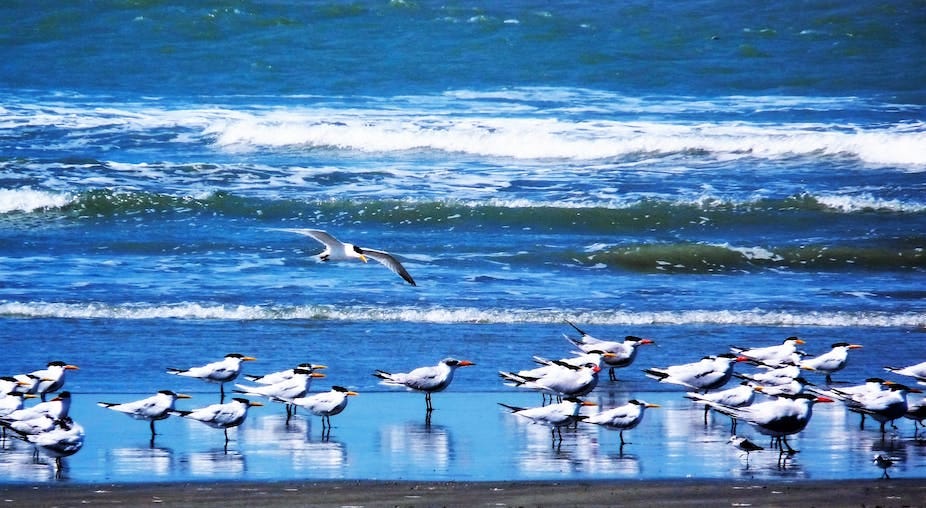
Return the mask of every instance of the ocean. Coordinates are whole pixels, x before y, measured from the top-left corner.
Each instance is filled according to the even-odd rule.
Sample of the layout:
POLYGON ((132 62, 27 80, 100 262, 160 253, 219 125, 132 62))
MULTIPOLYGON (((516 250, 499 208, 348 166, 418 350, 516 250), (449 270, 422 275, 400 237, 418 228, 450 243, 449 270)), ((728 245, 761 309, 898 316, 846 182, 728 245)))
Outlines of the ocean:
MULTIPOLYGON (((726 421, 699 426, 700 409, 641 373, 643 368, 691 362, 737 345, 770 345, 796 334, 813 355, 842 340, 863 345, 836 379, 853 384, 926 359, 926 61, 926 1, 770 3, 715 2, 243 1, 177 2, 114 0, 39 7, 32 1, 0 4, 0 341, 5 348, 0 374, 29 373, 56 359, 80 366, 67 379, 88 443, 66 462, 70 482, 269 478, 564 479, 711 477, 855 478, 881 474, 870 462, 875 451, 904 455, 906 476, 926 477, 926 457, 907 420, 886 446, 871 429, 861 432, 840 404, 818 408, 832 427, 807 430, 828 436, 818 453, 749 470, 728 446, 726 421), (574 453, 566 458, 526 439, 495 403, 540 403, 502 383, 496 372, 531 367, 531 356, 569 357, 567 319, 601 339, 641 335, 657 342, 595 392, 605 407, 644 395, 668 407, 634 441, 634 464, 611 456, 615 436, 584 430, 563 445, 574 453), (246 372, 263 374, 310 360, 330 367, 318 390, 338 383, 362 393, 336 421, 332 441, 317 441, 305 416, 295 431, 280 422, 279 407, 255 408, 230 450, 222 450, 219 433, 167 419, 159 448, 148 448, 145 425, 96 407, 96 400, 132 400, 166 388, 194 394, 184 407, 215 402, 214 386, 167 376, 164 369, 209 363, 232 351, 256 356, 246 372), (383 388, 370 373, 434 364, 448 355, 471 360, 445 394, 436 394, 433 426, 421 427, 420 397, 383 388), (281 229, 320 228, 354 244, 390 251, 418 282, 414 287, 376 263, 317 262, 321 243, 281 229), (703 450, 704 464, 683 460, 703 450), (195 469, 197 453, 213 457, 195 469)), ((0 450, 7 481, 54 481, 47 463, 34 464, 24 444, 13 441, 0 450)))

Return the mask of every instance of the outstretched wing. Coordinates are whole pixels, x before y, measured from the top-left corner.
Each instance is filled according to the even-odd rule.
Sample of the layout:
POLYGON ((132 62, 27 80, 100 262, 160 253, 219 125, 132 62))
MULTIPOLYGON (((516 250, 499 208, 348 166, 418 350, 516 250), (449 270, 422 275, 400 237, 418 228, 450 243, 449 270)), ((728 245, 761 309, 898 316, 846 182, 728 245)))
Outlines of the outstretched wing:
POLYGON ((386 252, 363 248, 363 254, 377 261, 385 266, 395 273, 402 277, 406 281, 413 286, 417 285, 411 276, 398 260, 388 253, 386 252))
POLYGON ((294 233, 310 237, 325 245, 333 248, 343 244, 340 241, 325 231, 305 228, 273 228, 273 230, 294 233))

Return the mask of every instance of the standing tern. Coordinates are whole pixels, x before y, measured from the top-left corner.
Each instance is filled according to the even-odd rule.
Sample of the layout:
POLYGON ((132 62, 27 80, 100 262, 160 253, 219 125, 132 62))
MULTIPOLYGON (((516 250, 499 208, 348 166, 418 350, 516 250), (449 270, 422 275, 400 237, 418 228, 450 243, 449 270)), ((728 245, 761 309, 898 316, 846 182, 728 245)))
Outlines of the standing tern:
POLYGON ((30 435, 34 435, 51 430, 55 427, 57 419, 44 414, 35 417, 23 420, 0 420, 0 424, 5 430, 9 429, 16 433, 19 437, 24 438, 30 435))
MULTIPOLYGON (((730 407, 745 407, 751 405, 755 399, 756 390, 746 380, 737 386, 726 390, 705 393, 689 392, 684 397, 705 405, 704 418, 705 426, 707 423, 707 416, 711 407, 707 402, 711 402, 730 407)), ((735 417, 731 417, 731 432, 736 433, 737 421, 735 417)))
POLYGON ((15 393, 0 397, 0 420, 12 413, 23 409, 23 405, 25 398, 35 397, 37 396, 30 394, 15 393))
POLYGON ((180 376, 200 379, 207 382, 220 384, 220 403, 224 402, 224 383, 232 381, 236 379, 240 372, 242 362, 256 360, 256 358, 236 353, 230 353, 225 356, 223 360, 210 363, 206 365, 186 369, 168 368, 167 373, 180 376))
POLYGON ((313 414, 322 418, 322 423, 323 435, 331 429, 330 417, 340 414, 346 407, 348 403, 348 397, 358 395, 358 393, 339 386, 333 386, 330 391, 315 394, 311 396, 298 398, 292 400, 293 404, 306 409, 313 414))
POLYGON ((306 362, 298 365, 294 368, 287 369, 263 375, 247 375, 243 376, 248 380, 258 384, 267 385, 275 384, 290 379, 294 376, 294 372, 296 368, 307 370, 313 372, 316 370, 322 370, 327 368, 327 366, 320 364, 315 364, 306 362))
MULTIPOLYGON (((834 388, 827 390, 814 387, 808 388, 814 393, 845 402, 847 400, 857 397, 866 397, 871 394, 883 391, 891 383, 881 378, 876 377, 866 378, 866 380, 864 384, 834 388)), ((860 429, 864 429, 865 417, 865 413, 860 413, 861 417, 860 425, 860 429)))
POLYGON ((0 397, 13 394, 24 394, 29 392, 27 388, 32 386, 33 382, 21 380, 11 376, 2 376, 0 379, 0 397))
POLYGON ((539 407, 523 408, 500 403, 499 404, 518 416, 529 420, 533 423, 551 427, 551 434, 554 447, 558 442, 562 443, 562 428, 567 427, 585 418, 585 416, 579 414, 582 407, 589 406, 597 406, 595 402, 581 400, 573 398, 568 398, 562 402, 539 407))
MULTIPOLYGON (((576 356, 555 360, 551 360, 537 356, 533 356, 533 361, 541 366, 530 369, 524 369, 515 373, 518 378, 526 380, 529 379, 539 379, 557 371, 567 365, 578 367, 591 363, 600 368, 602 361, 602 356, 607 353, 596 350, 591 352, 583 354, 576 352, 576 356)), ((516 386, 522 383, 520 380, 516 381, 512 380, 510 386, 516 386)), ((541 392, 545 402, 547 396, 545 392, 541 392)))
POLYGON ((776 386, 790 383, 795 379, 801 376, 801 370, 815 370, 810 366, 787 365, 776 367, 770 367, 758 362, 757 366, 762 370, 749 374, 745 374, 733 373, 736 377, 747 380, 760 385, 767 386, 776 386))
POLYGON ((783 394, 792 395, 803 393, 808 386, 812 386, 804 377, 797 377, 789 383, 784 384, 767 386, 761 385, 755 386, 755 390, 769 397, 777 397, 783 394))
POLYGON ((800 360, 800 355, 797 350, 797 346, 805 343, 802 339, 792 336, 784 340, 782 344, 773 346, 753 348, 733 347, 730 349, 735 353, 754 361, 758 361, 767 365, 776 366, 786 363, 791 363, 798 364, 800 360))
POLYGON ((921 398, 917 401, 911 402, 908 399, 908 408, 904 418, 911 419, 914 423, 915 432, 914 437, 916 439, 918 435, 919 426, 923 425, 923 420, 926 419, 926 398, 921 398))
POLYGON ((187 411, 179 410, 172 410, 171 413, 186 418, 199 421, 213 428, 224 430, 226 447, 229 441, 227 430, 230 428, 239 426, 245 421, 250 407, 263 405, 262 403, 243 398, 235 397, 229 403, 215 404, 200 408, 187 411))
POLYGON ((833 373, 843 369, 847 363, 849 350, 862 348, 863 346, 856 344, 852 344, 845 342, 833 343, 830 351, 819 356, 814 357, 801 361, 799 365, 803 368, 808 368, 825 374, 825 380, 827 384, 833 383, 831 377, 833 373))
POLYGON ((412 286, 416 286, 415 281, 399 261, 388 252, 361 247, 348 243, 343 243, 325 231, 313 229, 277 229, 310 237, 323 244, 326 248, 318 255, 318 259, 324 262, 333 261, 359 260, 366 263, 370 257, 401 277, 412 286))
POLYGON ((293 399, 304 397, 309 390, 311 383, 314 378, 324 378, 325 374, 314 372, 307 369, 295 368, 291 378, 268 385, 248 386, 240 384, 235 384, 235 392, 242 393, 248 395, 266 397, 274 401, 282 402, 286 405, 285 409, 288 418, 292 416, 292 408, 291 406, 293 399))
POLYGON ((670 366, 665 368, 653 368, 644 370, 647 376, 657 380, 662 383, 676 384, 700 391, 707 391, 719 388, 726 384, 731 378, 733 374, 733 367, 736 362, 747 361, 746 357, 725 353, 720 355, 703 357, 700 361, 687 364, 670 366))
POLYGON ((713 408, 722 413, 745 421, 752 425, 761 433, 778 440, 779 448, 786 447, 789 453, 796 453, 787 440, 788 436, 801 432, 808 424, 812 415, 812 408, 815 403, 832 403, 833 399, 806 394, 783 395, 775 399, 750 405, 742 408, 727 407, 713 402, 707 402, 713 408))
POLYGON ((915 378, 919 384, 923 384, 926 385, 926 362, 922 362, 917 364, 902 368, 894 367, 885 367, 886 370, 895 374, 911 377, 915 378))
POLYGON ((33 406, 13 411, 1 419, 8 422, 17 421, 25 421, 44 417, 48 417, 55 420, 69 416, 69 412, 71 405, 71 393, 68 391, 62 391, 55 398, 46 402, 42 402, 33 406))
POLYGON ((150 422, 151 442, 153 445, 156 434, 155 427, 155 421, 166 419, 170 415, 170 411, 175 409, 175 403, 177 399, 187 399, 192 398, 188 395, 174 392, 170 390, 161 390, 152 396, 136 401, 122 403, 102 402, 98 402, 99 406, 104 408, 123 413, 131 418, 150 422))
POLYGON ((431 393, 443 391, 451 383, 455 370, 460 367, 472 366, 476 364, 467 360, 460 360, 453 358, 445 358, 435 366, 420 367, 406 373, 391 373, 377 369, 373 375, 381 379, 380 384, 391 386, 403 386, 410 390, 425 392, 426 409, 429 414, 433 409, 431 398, 431 393))
POLYGON ((14 377, 23 383, 28 385, 27 392, 38 395, 45 402, 47 393, 59 391, 63 386, 65 382, 65 373, 69 370, 79 370, 78 367, 59 360, 55 360, 47 363, 46 368, 34 371, 28 374, 21 374, 14 377))
POLYGON ((62 458, 70 456, 76 453, 83 447, 85 436, 84 428, 69 417, 65 417, 55 421, 54 427, 41 433, 25 436, 26 440, 34 445, 39 452, 55 459, 56 477, 60 477, 62 465, 62 458))
POLYGON ((590 416, 582 420, 586 423, 598 425, 606 429, 619 431, 620 445, 622 449, 625 443, 623 436, 623 431, 636 428, 642 420, 646 409, 661 407, 658 405, 634 399, 625 404, 590 416))
POLYGON ((652 340, 629 335, 622 342, 601 340, 590 335, 571 322, 565 321, 580 334, 580 338, 576 339, 566 336, 567 339, 586 353, 597 350, 613 354, 603 359, 604 363, 609 366, 609 377, 610 381, 616 381, 615 368, 622 368, 630 366, 636 358, 638 347, 642 345, 653 344, 652 340))
POLYGON ((598 374, 602 368, 592 362, 577 366, 563 362, 558 364, 554 364, 554 368, 548 371, 541 377, 537 378, 523 377, 511 372, 500 371, 499 376, 518 387, 535 390, 562 397, 581 397, 591 392, 598 385, 598 374))
POLYGON ((919 390, 896 383, 891 383, 887 390, 872 391, 854 395, 844 400, 848 410, 869 416, 880 423, 880 429, 882 436, 886 433, 885 428, 886 424, 904 416, 908 411, 907 393, 923 393, 919 390))

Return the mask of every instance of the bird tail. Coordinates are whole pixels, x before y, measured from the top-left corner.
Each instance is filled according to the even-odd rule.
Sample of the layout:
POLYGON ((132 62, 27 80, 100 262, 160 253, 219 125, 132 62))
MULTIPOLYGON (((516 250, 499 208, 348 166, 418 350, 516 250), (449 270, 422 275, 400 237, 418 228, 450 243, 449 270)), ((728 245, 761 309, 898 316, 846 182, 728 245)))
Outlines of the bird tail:
POLYGON ((643 371, 647 377, 661 381, 669 376, 669 374, 659 369, 652 368, 654 369, 644 369, 643 371))
POLYGON ((118 403, 104 402, 98 402, 97 405, 104 408, 109 408, 118 405, 118 403))
POLYGON ((248 380, 254 382, 256 382, 264 376, 246 374, 246 375, 243 376, 248 380))
POLYGON ((588 335, 586 332, 579 328, 573 323, 567 320, 563 320, 568 324, 581 335, 588 335))
POLYGON ((737 412, 737 408, 735 408, 714 402, 713 401, 703 400, 703 403, 707 405, 711 408, 720 413, 735 419, 741 415, 737 412))
POLYGON ((524 408, 509 405, 502 403, 497 403, 501 406, 511 411, 512 412, 517 412, 523 410, 524 408))
POLYGON ((185 371, 185 369, 181 369, 170 367, 166 369, 166 373, 176 375, 180 374, 185 371))
POLYGON ((395 378, 393 374, 385 371, 377 370, 372 374, 376 377, 382 380, 380 384, 393 386, 398 385, 402 385, 395 378))
POLYGON ((192 413, 192 411, 186 410, 180 410, 172 409, 167 411, 169 415, 170 414, 182 417, 185 417, 192 413))
POLYGON ((528 380, 512 372, 508 372, 500 371, 499 376, 503 379, 511 383, 515 386, 519 386, 525 384, 528 380))
POLYGON ((585 343, 580 339, 573 338, 565 334, 563 334, 563 336, 567 341, 576 346, 581 346, 585 343))
POLYGON ((685 399, 686 398, 694 401, 698 403, 702 403, 706 404, 708 402, 701 394, 694 392, 689 392, 684 395, 685 399))

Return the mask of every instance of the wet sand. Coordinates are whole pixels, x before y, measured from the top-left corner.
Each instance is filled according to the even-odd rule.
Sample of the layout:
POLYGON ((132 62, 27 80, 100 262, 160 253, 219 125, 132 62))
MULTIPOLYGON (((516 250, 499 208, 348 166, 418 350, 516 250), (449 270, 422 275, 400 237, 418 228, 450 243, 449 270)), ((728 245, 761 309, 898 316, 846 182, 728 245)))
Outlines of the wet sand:
POLYGON ((751 482, 684 480, 665 481, 515 482, 389 482, 363 481, 299 482, 216 482, 200 483, 37 485, 0 486, 0 499, 7 506, 53 507, 122 505, 133 506, 156 504, 160 505, 208 507, 267 506, 273 507, 308 506, 594 506, 756 506, 809 507, 814 506, 891 507, 926 506, 926 480, 921 479, 885 480, 803 481, 793 482, 751 482))

